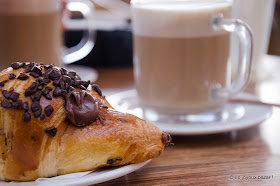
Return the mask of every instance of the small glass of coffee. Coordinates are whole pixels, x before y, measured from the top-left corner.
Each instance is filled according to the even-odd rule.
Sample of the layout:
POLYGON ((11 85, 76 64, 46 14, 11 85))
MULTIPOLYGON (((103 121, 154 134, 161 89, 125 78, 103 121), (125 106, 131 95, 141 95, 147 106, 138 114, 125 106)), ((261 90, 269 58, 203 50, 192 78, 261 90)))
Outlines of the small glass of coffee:
POLYGON ((78 28, 80 21, 71 21, 67 13, 72 12, 79 12, 82 14, 86 24, 88 23, 92 16, 93 8, 93 4, 88 0, 19 0, 0 0, 0 70, 8 67, 12 62, 19 61, 29 61, 40 62, 46 64, 54 64, 58 66, 62 66, 63 62, 68 64, 79 60, 87 55, 92 50, 94 43, 93 31, 89 29, 85 31, 80 43, 73 47, 64 49, 63 46, 62 32, 64 28, 68 30, 78 28))
POLYGON ((251 62, 252 48, 252 37, 250 29, 247 24, 240 20, 231 18, 232 8, 233 1, 229 0, 151 0, 147 1, 139 0, 132 0, 131 4, 134 46, 134 74, 137 92, 139 100, 144 109, 144 117, 149 120, 164 120, 167 118, 183 118, 183 120, 190 122, 208 122, 219 120, 222 116, 223 107, 231 96, 235 95, 244 89, 248 80, 251 62), (238 34, 239 46, 235 53, 230 53, 231 39, 231 33, 238 34), (237 64, 237 74, 233 79, 231 73, 232 64, 237 64), (232 63, 231 58, 232 55, 238 55, 238 63, 232 63))

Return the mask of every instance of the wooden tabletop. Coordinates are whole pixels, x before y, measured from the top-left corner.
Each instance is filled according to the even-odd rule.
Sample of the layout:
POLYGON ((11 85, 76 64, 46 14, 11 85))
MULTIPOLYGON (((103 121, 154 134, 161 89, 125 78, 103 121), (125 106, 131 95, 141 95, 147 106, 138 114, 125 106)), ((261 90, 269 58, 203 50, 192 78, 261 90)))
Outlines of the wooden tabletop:
MULTIPOLYGON (((190 185, 194 184, 199 185, 280 185, 280 108, 274 108, 272 116, 267 120, 256 126, 245 130, 235 131, 219 134, 192 136, 172 136, 174 145, 166 148, 160 157, 153 160, 146 166, 134 172, 122 177, 98 185, 190 185)), ((267 56, 263 61, 265 65, 260 74, 252 79, 246 91, 255 94, 263 101, 280 103, 280 57, 267 56)), ((118 69, 97 69, 99 73, 99 78, 96 82, 107 96, 120 91, 130 89, 134 87, 132 68, 122 68, 118 69)))

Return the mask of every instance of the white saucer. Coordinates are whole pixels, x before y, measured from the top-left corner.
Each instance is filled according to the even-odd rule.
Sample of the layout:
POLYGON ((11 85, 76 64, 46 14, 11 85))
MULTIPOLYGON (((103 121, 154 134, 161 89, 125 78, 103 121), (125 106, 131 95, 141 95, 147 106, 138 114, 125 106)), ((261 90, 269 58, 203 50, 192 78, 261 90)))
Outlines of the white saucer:
MULTIPOLYGON (((152 123, 159 127, 162 130, 170 134, 177 135, 193 135, 210 134, 226 132, 238 130, 248 128, 259 124, 270 116, 272 112, 272 107, 270 106, 258 105, 242 103, 227 103, 223 109, 226 113, 226 117, 218 121, 213 122, 201 123, 195 123, 180 121, 173 122, 167 121, 164 122, 152 121, 152 123)), ((112 95, 106 98, 110 104, 117 110, 128 113, 133 114, 143 119, 143 109, 139 103, 137 98, 137 94, 135 90, 129 90, 112 95)), ((235 98, 244 99, 251 99, 256 100, 256 97, 250 94, 245 93, 241 93, 235 98)))
POLYGON ((35 185, 50 186, 80 186, 96 184, 108 181, 123 176, 132 172, 144 166, 152 160, 148 160, 148 161, 136 164, 134 164, 118 167, 113 167, 101 168, 93 171, 81 172, 57 176, 50 178, 40 178, 35 181, 29 182, 8 182, 0 181, 0 185, 17 186, 31 186, 35 185))

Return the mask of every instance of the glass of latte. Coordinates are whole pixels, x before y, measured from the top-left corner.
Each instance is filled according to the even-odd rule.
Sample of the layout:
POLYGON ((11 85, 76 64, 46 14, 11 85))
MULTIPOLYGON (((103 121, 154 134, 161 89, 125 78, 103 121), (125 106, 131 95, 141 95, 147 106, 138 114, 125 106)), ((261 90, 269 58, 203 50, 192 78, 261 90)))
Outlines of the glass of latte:
POLYGON ((252 38, 251 32, 247 24, 240 20, 231 18, 233 1, 229 0, 151 0, 147 1, 139 0, 133 0, 131 4, 134 46, 134 75, 138 97, 141 103, 147 112, 146 116, 155 115, 165 115, 191 116, 192 120, 196 121, 205 121, 204 116, 212 119, 218 117, 209 117, 209 114, 218 115, 231 96, 235 95, 244 89, 248 80, 251 62, 252 38), (235 53, 230 53, 231 39, 231 33, 238 35, 239 45, 235 53), (237 71, 236 76, 232 79, 232 64, 236 64, 237 71), (232 63, 231 55, 238 55, 238 63, 232 63))
POLYGON ((86 23, 90 19, 93 11, 93 4, 88 0, 76 1, 78 0, 12 0, 0 0, 0 70, 8 67, 12 62, 19 61, 30 61, 41 62, 45 64, 54 64, 58 66, 62 66, 62 63, 70 63, 78 60, 86 56, 90 52, 93 47, 93 32, 89 29, 85 32, 81 42, 72 48, 63 48, 63 43, 62 32, 66 29, 73 29, 75 25, 68 16, 70 11, 74 11, 81 12, 86 23))

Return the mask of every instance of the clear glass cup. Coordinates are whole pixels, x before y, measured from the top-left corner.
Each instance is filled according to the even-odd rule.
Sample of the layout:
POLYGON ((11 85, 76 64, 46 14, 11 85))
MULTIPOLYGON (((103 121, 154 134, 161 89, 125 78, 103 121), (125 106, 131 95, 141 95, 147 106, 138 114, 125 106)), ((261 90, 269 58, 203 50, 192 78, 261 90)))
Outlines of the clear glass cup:
POLYGON ((82 39, 76 46, 69 48, 63 47, 63 43, 62 34, 64 30, 74 30, 78 28, 77 20, 73 21, 70 17, 68 12, 79 12, 83 15, 83 19, 89 24, 94 8, 93 4, 88 0, 19 0, 0 0, 0 70, 8 67, 12 62, 19 61, 33 61, 48 64, 54 64, 58 66, 62 66, 79 60, 89 54, 94 45, 94 32, 90 29, 85 30, 82 39))
POLYGON ((195 122, 207 122, 221 119, 223 107, 232 96, 242 91, 245 87, 248 81, 251 63, 252 47, 252 35, 250 29, 247 24, 240 20, 236 19, 232 19, 232 0, 190 0, 186 1, 174 0, 152 0, 146 1, 136 0, 132 0, 131 4, 134 48, 134 74, 137 93, 141 104, 144 109, 144 115, 147 120, 164 120, 172 118, 176 119, 181 118, 186 121, 195 122), (238 40, 239 44, 236 53, 230 54, 231 38, 231 33, 238 35, 238 40), (232 80, 231 75, 231 70, 234 63, 237 67, 237 74, 232 80), (238 55, 237 62, 233 63, 231 60, 231 55, 238 55))

